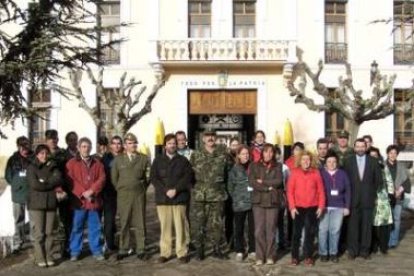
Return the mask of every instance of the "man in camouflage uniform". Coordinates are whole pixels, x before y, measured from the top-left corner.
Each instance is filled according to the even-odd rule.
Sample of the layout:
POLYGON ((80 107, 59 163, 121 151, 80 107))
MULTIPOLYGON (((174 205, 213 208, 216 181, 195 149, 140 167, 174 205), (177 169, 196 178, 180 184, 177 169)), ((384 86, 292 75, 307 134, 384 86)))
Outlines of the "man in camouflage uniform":
POLYGON ((208 237, 213 246, 213 256, 222 259, 227 257, 221 252, 220 244, 222 239, 223 225, 222 217, 224 202, 227 198, 226 189, 226 153, 225 148, 215 145, 216 135, 214 131, 205 131, 203 134, 203 147, 199 150, 193 152, 190 161, 195 174, 195 184, 192 193, 192 222, 191 226, 192 230, 192 238, 197 250, 197 260, 203 260, 205 256, 205 243, 208 237))
POLYGON ((341 130, 338 134, 337 143, 333 148, 333 151, 337 154, 339 161, 339 166, 342 168, 344 164, 344 160, 348 158, 350 156, 354 154, 354 151, 352 147, 349 147, 348 143, 349 137, 349 132, 345 130, 341 130))
POLYGON ((120 238, 119 251, 117 259, 120 260, 128 256, 130 245, 130 228, 134 228, 137 258, 144 261, 149 258, 145 251, 145 241, 146 237, 145 224, 146 191, 148 187, 147 175, 149 164, 147 156, 137 152, 137 147, 138 143, 137 138, 134 134, 128 133, 124 139, 124 153, 117 155, 113 162, 111 170, 111 180, 117 192, 117 207, 120 218, 120 238))
MULTIPOLYGON (((61 186, 63 191, 57 193, 58 201, 59 234, 62 234, 64 242, 64 247, 62 253, 65 257, 69 256, 69 241, 72 229, 73 216, 73 212, 69 196, 71 195, 71 188, 67 182, 63 179, 64 183, 63 182, 61 186)), ((62 175, 66 175, 66 162, 71 158, 66 150, 59 148, 58 143, 59 142, 58 131, 54 129, 49 129, 45 131, 45 136, 46 144, 50 151, 49 160, 53 160, 58 167, 62 175)))

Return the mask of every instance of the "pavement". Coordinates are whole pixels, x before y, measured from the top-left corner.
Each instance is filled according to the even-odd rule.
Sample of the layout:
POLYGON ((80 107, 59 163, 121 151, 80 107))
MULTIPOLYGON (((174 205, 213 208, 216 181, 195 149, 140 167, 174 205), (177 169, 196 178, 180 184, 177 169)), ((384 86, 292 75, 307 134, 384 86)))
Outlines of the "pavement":
POLYGON ((219 260, 209 257, 201 262, 192 259, 188 264, 180 264, 175 258, 164 264, 157 264, 158 250, 159 225, 154 206, 153 193, 149 192, 148 196, 147 223, 149 252, 153 255, 149 261, 143 262, 132 256, 120 261, 115 260, 115 255, 110 256, 107 260, 100 262, 94 260, 86 250, 85 256, 75 263, 66 260, 51 268, 40 268, 34 265, 31 249, 27 249, 18 255, 13 255, 0 261, 0 276, 5 275, 9 276, 32 275, 53 276, 57 275, 66 276, 107 276, 130 275, 159 276, 185 276, 196 275, 223 276, 227 275, 250 276, 265 275, 263 276, 280 275, 341 275, 345 276, 374 275, 414 275, 413 261, 414 257, 414 213, 404 211, 402 227, 404 236, 400 245, 396 249, 390 250, 388 255, 374 254, 371 260, 364 260, 359 258, 350 262, 345 256, 341 257, 340 262, 336 264, 332 263, 322 263, 317 260, 314 267, 305 267, 302 262, 298 267, 289 266, 290 252, 280 253, 276 265, 255 266, 252 261, 236 262, 233 254, 230 254, 231 260, 219 260))

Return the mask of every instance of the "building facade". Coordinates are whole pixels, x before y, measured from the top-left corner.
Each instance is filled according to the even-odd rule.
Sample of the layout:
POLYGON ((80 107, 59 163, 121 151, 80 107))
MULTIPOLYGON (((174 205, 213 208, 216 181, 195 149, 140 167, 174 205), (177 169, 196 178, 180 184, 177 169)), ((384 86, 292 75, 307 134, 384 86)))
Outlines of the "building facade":
MULTIPOLYGON (((132 23, 126 27, 120 27, 104 36, 104 40, 126 38, 126 42, 105 52, 106 67, 104 73, 104 84, 107 89, 116 89, 122 74, 126 72, 150 87, 154 82, 155 74, 165 74, 166 81, 153 102, 153 110, 131 129, 138 136, 140 143, 145 143, 153 148, 155 121, 159 118, 164 122, 166 133, 184 129, 188 134, 190 145, 197 148, 201 131, 206 128, 215 128, 223 141, 234 135, 242 137, 244 142, 249 142, 254 131, 258 129, 265 131, 268 141, 273 143, 276 131, 282 135, 285 122, 288 118, 293 126, 295 140, 302 141, 313 149, 318 138, 333 135, 339 130, 347 127, 346 120, 336 114, 310 112, 304 105, 295 104, 285 85, 291 74, 292 66, 297 60, 297 52, 303 53, 303 58, 315 71, 320 58, 325 64, 320 80, 333 90, 338 84, 338 77, 345 74, 345 62, 352 64, 355 87, 364 91, 364 96, 371 96, 370 82, 371 66, 374 60, 378 63, 382 74, 397 74, 394 99, 397 103, 407 100, 407 89, 412 86, 414 56, 412 30, 412 23, 404 22, 404 18, 412 12, 413 4, 406 1, 378 0, 189 0, 104 0, 102 24, 132 23), (377 19, 395 19, 390 23, 372 23, 377 19)), ((91 118, 79 106, 79 101, 66 99, 51 90, 37 100, 38 104, 52 107, 44 115, 49 121, 39 120, 28 129, 24 124, 16 125, 14 130, 8 131, 9 139, 0 141, 0 149, 3 160, 15 150, 15 137, 31 134, 35 143, 42 142, 44 129, 55 128, 60 132, 62 147, 65 133, 74 130, 81 136, 96 137, 96 129, 91 118)), ((359 135, 370 134, 374 137, 374 144, 384 150, 389 143, 398 142, 406 146, 402 158, 411 158, 414 144, 414 125, 406 120, 414 114, 394 114, 384 119, 363 123, 359 135)), ((96 102, 95 89, 85 75, 81 84, 90 104, 96 102)), ((107 109, 104 115, 107 120, 111 120, 111 110, 107 109)), ((59 85, 71 87, 69 81, 63 79, 59 85)), ((308 91, 312 90, 308 81, 308 91)), ((317 102, 322 100, 315 96, 317 102)))

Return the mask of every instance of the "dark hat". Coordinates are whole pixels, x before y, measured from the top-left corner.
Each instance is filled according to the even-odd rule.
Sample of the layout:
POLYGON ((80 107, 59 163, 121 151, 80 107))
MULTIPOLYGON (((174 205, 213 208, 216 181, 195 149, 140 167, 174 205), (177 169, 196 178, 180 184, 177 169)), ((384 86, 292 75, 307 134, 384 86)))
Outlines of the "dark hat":
POLYGON ((53 129, 50 129, 46 130, 45 134, 45 138, 48 139, 56 139, 58 138, 58 134, 57 130, 53 129))
POLYGON ((124 138, 124 141, 129 140, 135 142, 137 142, 138 141, 136 136, 132 133, 127 133, 124 138))
POLYGON ((105 136, 101 136, 100 138, 99 136, 97 143, 98 141, 98 145, 103 145, 107 146, 109 143, 108 138, 105 136))
POLYGON ((203 135, 204 136, 216 136, 216 132, 215 130, 211 128, 208 128, 204 130, 203 135))
POLYGON ((349 132, 345 130, 341 130, 338 134, 338 138, 344 138, 348 139, 349 137, 349 132))

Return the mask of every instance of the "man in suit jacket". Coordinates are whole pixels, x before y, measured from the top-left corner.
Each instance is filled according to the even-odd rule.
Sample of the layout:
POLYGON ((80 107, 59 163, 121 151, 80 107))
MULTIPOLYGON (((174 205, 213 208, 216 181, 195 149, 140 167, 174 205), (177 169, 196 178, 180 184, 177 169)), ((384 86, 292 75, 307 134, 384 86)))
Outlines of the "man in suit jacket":
POLYGON ((348 224, 348 236, 347 243, 349 259, 354 259, 357 255, 370 260, 370 252, 373 217, 373 213, 378 187, 382 186, 382 175, 378 160, 366 154, 367 147, 364 139, 360 138, 355 141, 354 146, 355 155, 348 157, 344 163, 344 169, 347 172, 351 182, 351 212, 348 224))

